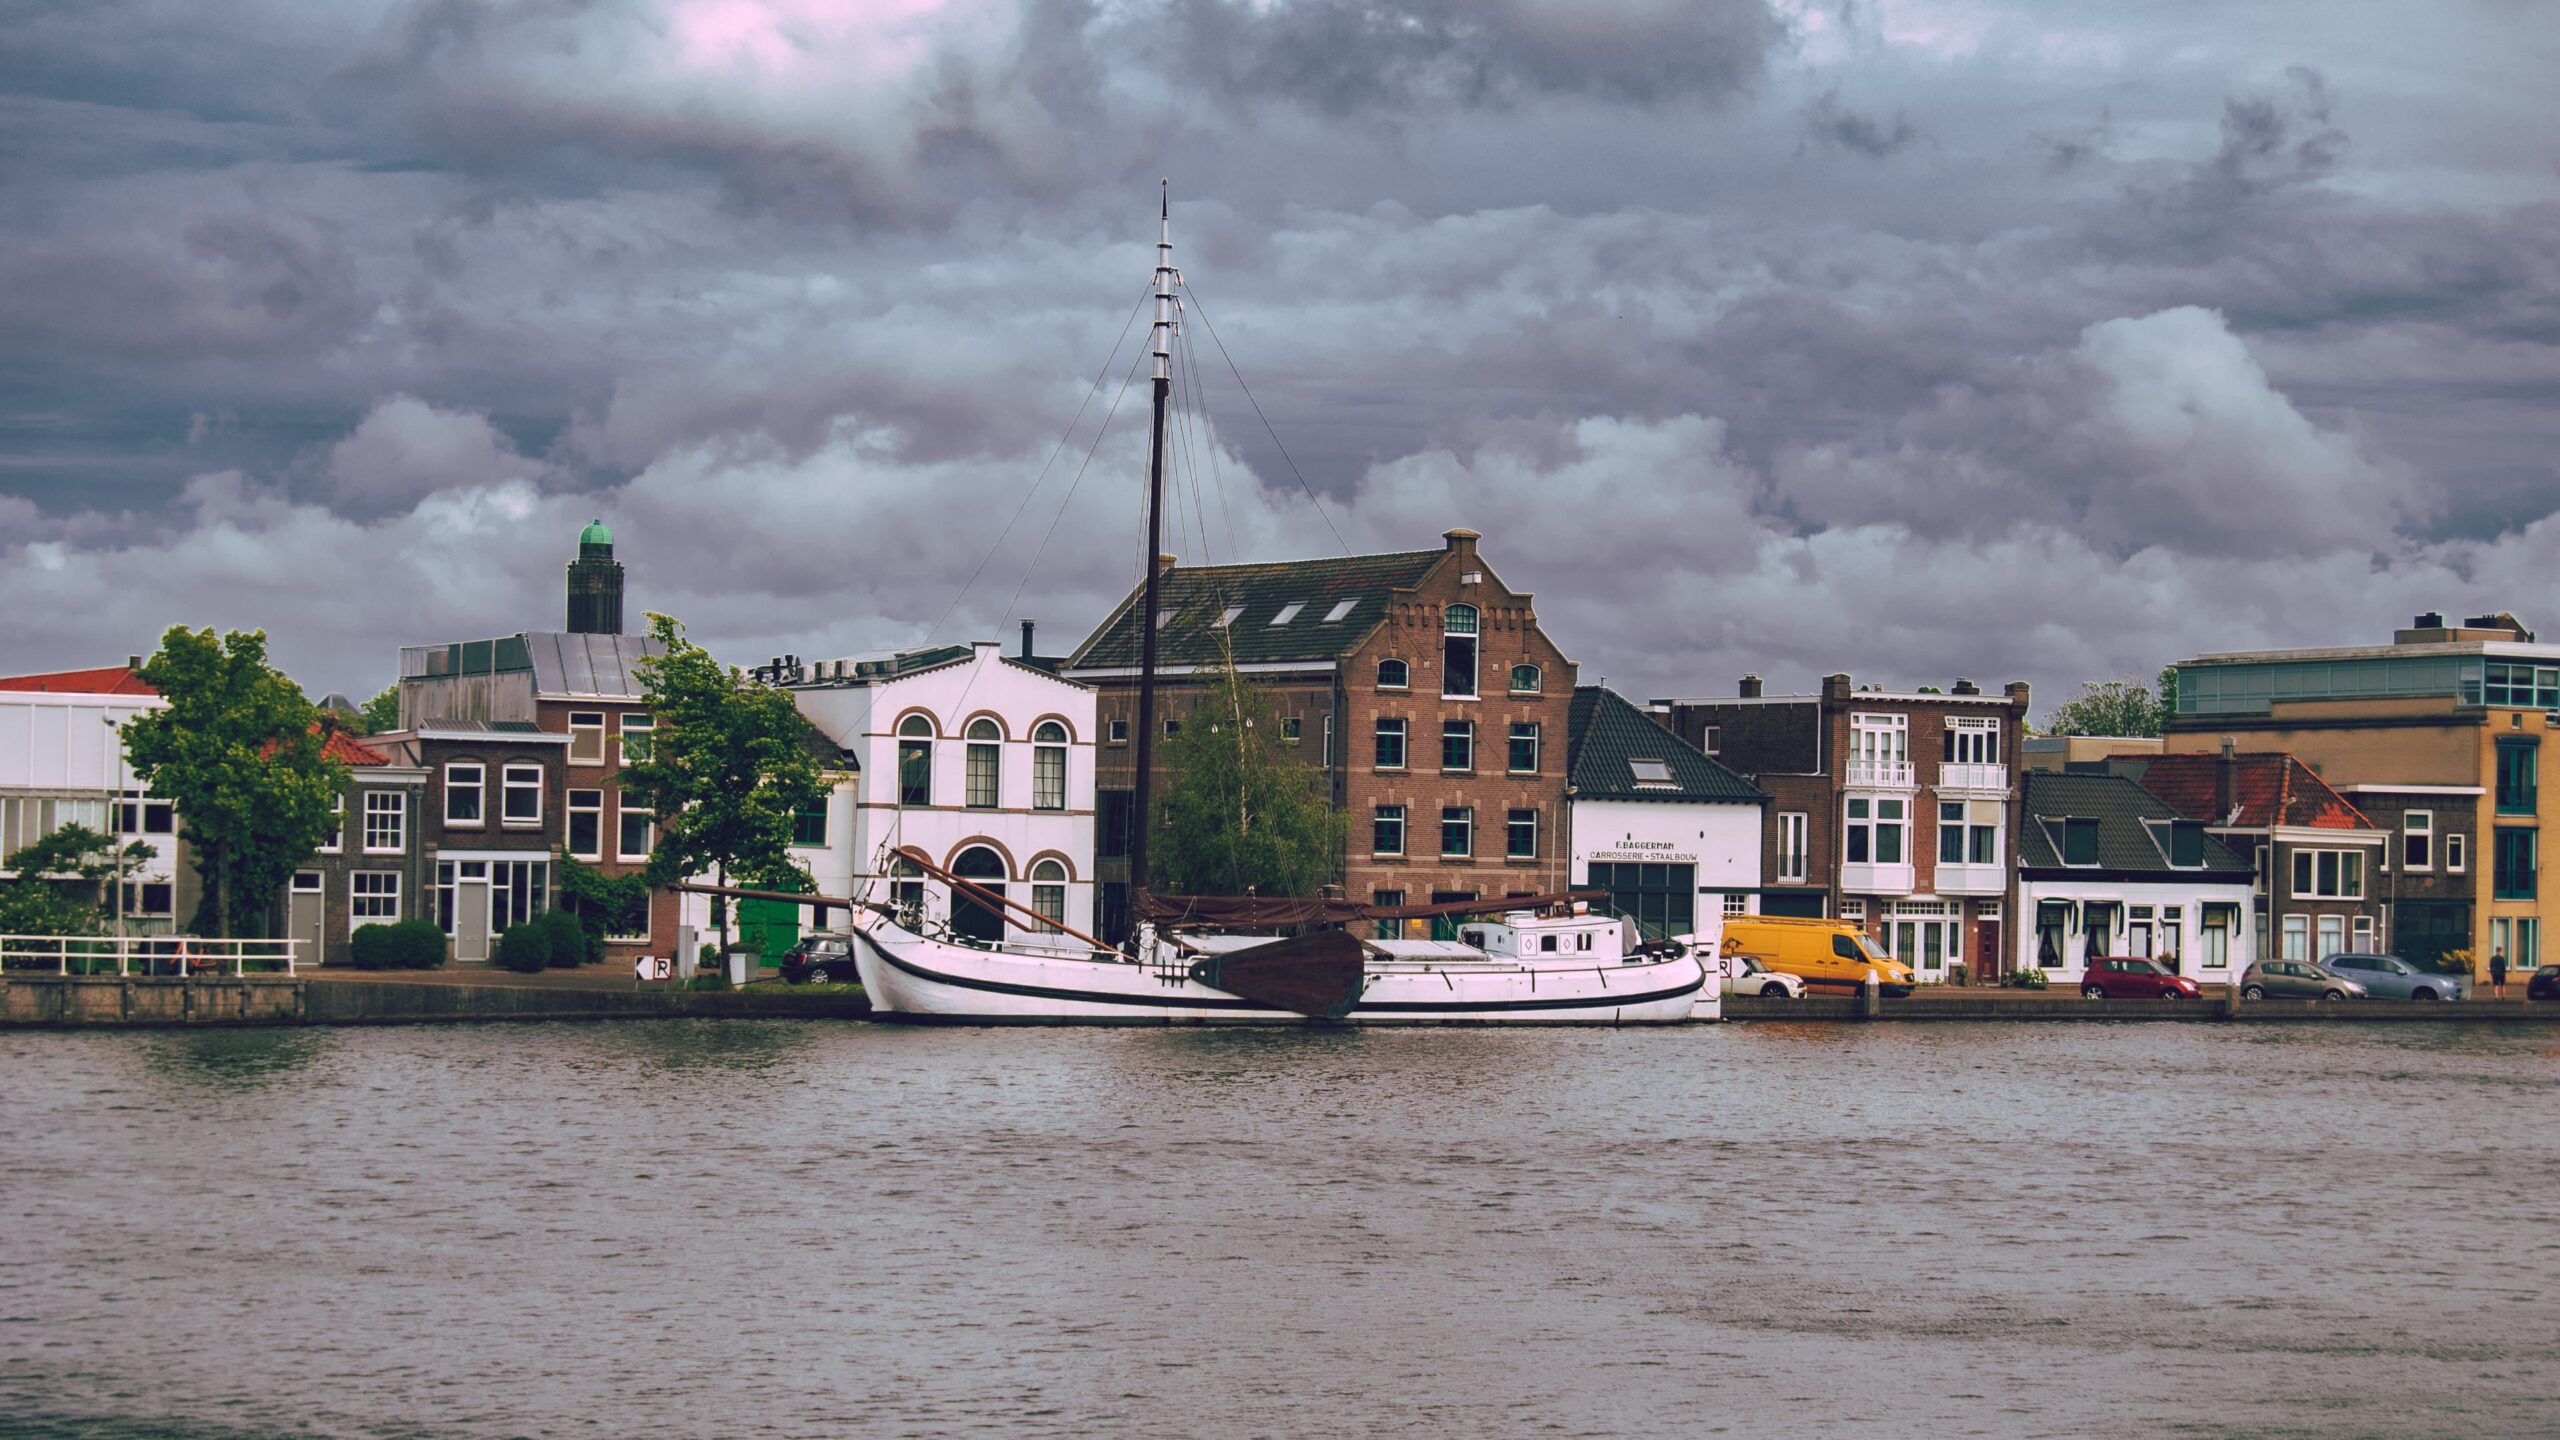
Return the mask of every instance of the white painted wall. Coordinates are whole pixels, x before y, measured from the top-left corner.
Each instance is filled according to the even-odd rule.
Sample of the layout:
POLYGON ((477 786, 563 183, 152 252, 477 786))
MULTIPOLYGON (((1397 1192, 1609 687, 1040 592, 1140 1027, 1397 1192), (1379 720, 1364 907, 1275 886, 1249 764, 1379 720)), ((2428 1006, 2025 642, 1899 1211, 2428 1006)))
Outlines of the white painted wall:
MULTIPOLYGON (((1568 821, 1572 884, 1587 884, 1591 861, 1695 864, 1699 890, 1756 889, 1761 885, 1762 807, 1755 804, 1569 800, 1568 821)), ((1710 893, 1697 896, 1697 933, 1710 945, 1721 940, 1721 896, 1710 893)), ((1750 911, 1757 912, 1756 894, 1750 911)))
MULTIPOLYGON (((112 826, 112 802, 123 791, 144 789, 131 775, 120 726, 138 714, 165 707, 159 697, 42 692, 0 691, 0 800, 24 800, 42 797, 79 800, 102 806, 99 830, 112 826)), ((179 862, 177 837, 134 835, 152 845, 156 856, 133 874, 136 881, 173 884, 179 862)))
MULTIPOLYGON (((1032 901, 1033 867, 1043 858, 1059 860, 1066 867, 1065 924, 1090 931, 1094 920, 1095 691, 1004 657, 995 642, 981 642, 967 659, 941 667, 868 683, 795 687, 794 702, 821 732, 858 756, 859 774, 840 783, 831 802, 827 845, 794 849, 824 894, 886 900, 880 860, 891 846, 915 846, 946 866, 972 845, 986 845, 1004 859, 1006 898, 1028 906, 1032 901), (897 726, 906 716, 921 713, 934 722, 932 805, 900 805, 897 726), (964 806, 968 723, 979 716, 994 720, 1001 731, 997 804, 990 809, 964 806), (1067 729, 1065 808, 1034 809, 1034 729, 1052 719, 1067 729)), ((948 886, 928 881, 925 888, 928 918, 946 922, 950 913, 948 886)), ((688 896, 685 922, 708 928, 706 897, 688 896)), ((1008 939, 1032 938, 1021 926, 1008 926, 1008 939)))
MULTIPOLYGON (((2255 957, 2250 908, 2250 887, 2245 878, 2228 884, 2196 881, 2122 882, 2070 879, 2030 879, 2022 881, 2020 906, 2011 927, 2014 962, 2021 970, 2038 968, 2038 912, 2042 899, 2120 903, 2128 912, 2136 906, 2181 907, 2181 923, 2175 939, 2179 973, 2204 984, 2235 983, 2255 957), (2202 908, 2207 902, 2239 906, 2239 927, 2231 933, 2229 966, 2221 969, 2204 968, 2202 908)), ((2084 975, 2087 938, 2076 917, 2061 968, 2043 970, 2052 984, 2076 985, 2084 975)), ((2111 953, 2127 953, 2128 917, 2120 914, 2111 953)), ((2154 940, 2153 958, 2165 960, 2162 941, 2154 940)), ((2166 933, 2155 920, 2155 936, 2166 933)))

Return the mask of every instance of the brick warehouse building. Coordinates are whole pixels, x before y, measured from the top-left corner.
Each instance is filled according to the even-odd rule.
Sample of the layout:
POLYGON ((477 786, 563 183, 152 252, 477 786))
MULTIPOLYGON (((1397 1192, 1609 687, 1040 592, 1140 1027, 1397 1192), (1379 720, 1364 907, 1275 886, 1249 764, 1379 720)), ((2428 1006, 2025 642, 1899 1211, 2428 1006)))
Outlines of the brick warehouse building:
POLYGON ((1860 924, 1884 950, 1911 965, 1923 980, 1944 980, 1958 963, 1976 980, 2000 974, 2015 901, 2014 845, 2020 830, 2020 748, 2030 688, 2018 681, 1992 696, 1959 679, 1948 693, 1858 691, 1847 674, 1832 674, 1812 695, 1766 696, 1758 676, 1747 677, 1731 698, 1656 700, 1651 709, 1677 736, 1753 781, 1771 797, 1761 913, 1837 917, 1860 924))
MULTIPOLYGON (((1182 568, 1165 559, 1160 586, 1158 716, 1169 732, 1180 725, 1227 659, 1270 696, 1283 741, 1324 772, 1330 794, 1349 822, 1341 875, 1346 894, 1390 904, 1535 894, 1566 888, 1571 870, 1563 832, 1569 716, 1577 669, 1541 631, 1530 594, 1513 590, 1480 559, 1477 532, 1453 528, 1441 549, 1302 561, 1182 568)), ((1116 939, 1126 923, 1136 697, 1143 588, 1136 588, 1063 664, 1060 674, 1099 689, 1097 870, 1104 935, 1116 939)), ((1159 765, 1157 794, 1170 779, 1159 765)))

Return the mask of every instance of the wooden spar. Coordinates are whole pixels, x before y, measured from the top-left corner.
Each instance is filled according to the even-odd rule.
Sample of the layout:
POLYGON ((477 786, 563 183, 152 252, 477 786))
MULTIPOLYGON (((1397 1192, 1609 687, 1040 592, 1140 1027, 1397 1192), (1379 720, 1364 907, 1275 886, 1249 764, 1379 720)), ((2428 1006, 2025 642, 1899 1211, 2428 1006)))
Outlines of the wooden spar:
POLYGON ((1160 193, 1160 234, 1156 272, 1156 315, 1152 333, 1154 363, 1143 606, 1138 616, 1141 652, 1137 702, 1137 727, 1129 885, 1132 897, 1144 892, 1147 884, 1155 713, 1155 681, 1161 562, 1163 477, 1170 378, 1170 347, 1174 322, 1168 187, 1160 193))
POLYGON ((1040 929, 1052 929, 1082 941, 1099 951, 1112 951, 1116 948, 1097 938, 1040 914, 1002 895, 984 888, 947 870, 913 847, 899 847, 892 854, 908 861, 929 876, 943 881, 985 906, 1014 913, 1040 929))
POLYGON ((776 891, 688 882, 682 882, 665 887, 680 892, 719 895, 734 898, 776 901, 813 907, 822 923, 827 910, 837 908, 849 910, 857 907, 879 909, 875 903, 806 893, 776 891))

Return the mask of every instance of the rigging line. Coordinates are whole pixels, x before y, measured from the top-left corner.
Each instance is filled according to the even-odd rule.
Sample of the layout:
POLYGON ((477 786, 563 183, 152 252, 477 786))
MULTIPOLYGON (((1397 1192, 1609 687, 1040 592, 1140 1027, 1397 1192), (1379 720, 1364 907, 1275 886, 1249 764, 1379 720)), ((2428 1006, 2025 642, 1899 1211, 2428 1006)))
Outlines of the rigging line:
POLYGON ((1245 381, 1194 292, 1186 284, 1186 292, 1192 308, 1197 312, 1255 412, 1317 512, 1347 556, 1352 552, 1310 484, 1298 468, 1245 381))
POLYGON ((1193 434, 1197 399, 1177 359, 1175 373, 1179 387, 1176 438, 1182 476, 1188 483, 1192 507, 1193 532, 1199 543, 1199 553, 1204 564, 1215 563, 1217 556, 1209 539, 1204 500, 1201 493, 1198 460, 1193 447, 1193 434))
MULTIPOLYGON (((1110 366, 1153 292, 1153 278, 1132 310, 1095 381, 1046 462, 1006 523, 961 588, 925 636, 928 643, 944 632, 944 628, 1027 509, 1091 402, 1106 380, 1110 366)), ((1109 416, 1102 423, 1107 427, 1109 416)))
POLYGON ((1211 486, 1220 501, 1221 519, 1225 529, 1229 557, 1234 562, 1242 559, 1237 542, 1231 501, 1215 439, 1215 423, 1197 361, 1195 347, 1186 343, 1183 348, 1183 358, 1190 371, 1193 396, 1202 431, 1202 448, 1209 461, 1211 486))

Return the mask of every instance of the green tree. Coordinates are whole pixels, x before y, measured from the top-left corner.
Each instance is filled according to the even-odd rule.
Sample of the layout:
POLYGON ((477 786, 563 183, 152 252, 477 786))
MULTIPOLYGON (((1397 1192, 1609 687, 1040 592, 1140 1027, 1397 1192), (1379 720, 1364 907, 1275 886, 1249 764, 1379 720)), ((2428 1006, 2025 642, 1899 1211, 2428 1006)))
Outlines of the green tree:
POLYGON ((79 825, 66 825, 21 848, 8 858, 15 875, 0 882, 0 934, 47 935, 96 935, 107 931, 110 908, 101 898, 102 887, 129 874, 157 853, 149 844, 137 840, 118 850, 113 838, 79 825))
POLYGON ((128 720, 123 731, 135 778, 175 804, 203 882, 203 900, 189 928, 225 938, 257 927, 271 899, 324 836, 346 782, 345 767, 325 757, 316 711, 297 686, 267 663, 264 632, 216 632, 176 626, 139 673, 167 703, 128 720))
POLYGON ((359 719, 365 734, 375 734, 396 729, 398 722, 398 686, 396 681, 364 703, 359 712, 359 719))
POLYGON ((1159 754, 1170 775, 1167 795, 1150 842, 1150 887, 1160 893, 1313 896, 1334 875, 1344 844, 1344 820, 1330 803, 1321 772, 1299 759, 1280 743, 1267 697, 1229 666, 1159 754))
MULTIPOLYGON (((656 724, 640 758, 626 752, 618 779, 626 797, 636 796, 656 815, 660 836, 644 873, 653 888, 709 873, 717 884, 808 887, 808 871, 789 854, 795 813, 818 804, 828 789, 818 760, 802 743, 808 726, 787 691, 756 684, 685 638, 682 625, 668 616, 650 614, 651 633, 665 650, 638 663, 644 701, 656 724)), ((713 929, 727 941, 727 897, 712 898, 713 929)))
POLYGON ((2051 711, 2043 728, 2047 734, 2103 736, 2159 736, 2174 705, 2174 669, 2164 672, 2164 683, 2171 691, 2166 706, 2151 688, 2136 680, 2084 681, 2080 695, 2051 711))

